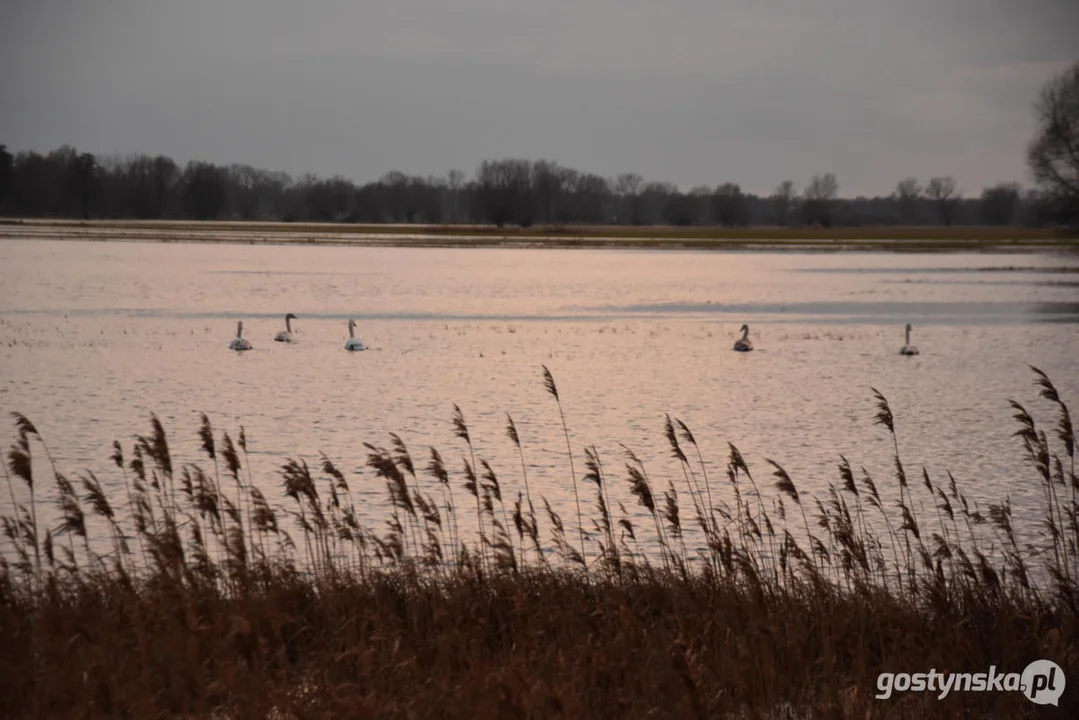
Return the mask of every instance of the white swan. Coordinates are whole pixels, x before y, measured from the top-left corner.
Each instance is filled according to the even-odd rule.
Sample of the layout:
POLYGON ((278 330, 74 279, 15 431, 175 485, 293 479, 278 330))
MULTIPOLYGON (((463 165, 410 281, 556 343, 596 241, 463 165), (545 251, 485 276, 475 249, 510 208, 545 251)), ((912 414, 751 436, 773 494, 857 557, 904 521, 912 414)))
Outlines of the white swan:
POLYGON ((297 319, 295 315, 291 313, 289 313, 285 316, 286 330, 280 331, 275 335, 274 340, 280 342, 293 342, 290 320, 293 319, 297 319))
POLYGON ((367 349, 363 340, 354 336, 355 320, 350 318, 348 323, 349 337, 344 346, 347 351, 361 351, 367 349))
POLYGON ((242 337, 242 333, 243 325, 242 321, 238 321, 237 328, 237 334, 230 344, 230 349, 238 351, 243 351, 252 349, 252 346, 250 342, 242 337))
POLYGON ((740 329, 743 333, 742 337, 735 342, 733 348, 735 351, 746 352, 754 350, 751 342, 748 338, 749 332, 749 328, 747 324, 743 324, 740 329))
POLYGON ((903 347, 900 349, 899 354, 904 355, 919 355, 919 349, 911 344, 910 339, 912 327, 909 323, 905 325, 906 337, 906 341, 903 347))

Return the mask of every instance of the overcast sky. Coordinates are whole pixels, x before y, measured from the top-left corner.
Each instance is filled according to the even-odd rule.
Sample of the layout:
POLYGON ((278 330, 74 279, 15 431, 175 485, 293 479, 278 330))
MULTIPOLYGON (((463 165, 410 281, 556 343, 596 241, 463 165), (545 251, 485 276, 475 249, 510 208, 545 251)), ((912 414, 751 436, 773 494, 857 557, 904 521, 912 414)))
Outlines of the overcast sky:
POLYGON ((904 176, 954 175, 968 196, 997 181, 1028 181, 1023 150, 1034 130, 1031 105, 1043 83, 1079 55, 1079 3, 1072 0, 93 0, 0 0, 0 142, 15 150, 48 150, 65 143, 96 153, 147 152, 300 173, 341 174, 363 183, 394 169, 410 174, 441 175, 456 167, 471 175, 481 160, 508 157, 550 160, 607 176, 629 171, 684 187, 733 181, 762 194, 789 178, 801 189, 815 173, 835 172, 842 196, 888 194, 904 176))

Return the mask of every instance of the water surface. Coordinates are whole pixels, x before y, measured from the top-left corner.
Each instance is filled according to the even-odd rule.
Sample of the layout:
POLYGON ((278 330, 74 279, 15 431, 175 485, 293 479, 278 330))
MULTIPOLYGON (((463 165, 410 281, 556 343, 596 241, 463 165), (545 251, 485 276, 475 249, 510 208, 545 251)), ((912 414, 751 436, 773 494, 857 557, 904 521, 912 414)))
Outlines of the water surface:
POLYGON ((320 450, 353 475, 365 520, 382 530, 385 490, 366 467, 364 441, 385 446, 396 431, 420 459, 435 444, 458 471, 464 447, 449 423, 454 402, 461 405, 478 455, 490 460, 510 497, 520 485, 520 460, 505 434, 506 412, 517 421, 534 494, 543 495, 568 519, 574 502, 558 409, 542 384, 541 364, 553 371, 563 403, 579 474, 585 445, 595 445, 610 476, 612 502, 640 518, 625 483, 620 442, 640 455, 656 483, 684 482, 662 435, 666 412, 686 422, 702 447, 715 494, 730 498, 724 474, 729 441, 738 447, 761 483, 772 484, 765 457, 781 462, 803 492, 819 492, 836 479, 839 454, 873 473, 886 494, 892 494, 889 435, 873 423, 872 385, 888 396, 895 414, 901 452, 910 470, 941 478, 947 468, 980 504, 1010 498, 1020 514, 1038 500, 1040 489, 1021 457, 1007 400, 1014 397, 1053 421, 1031 384, 1030 364, 1046 370, 1069 402, 1079 396, 1075 363, 1079 342, 1079 256, 1063 254, 925 254, 313 247, 4 240, 0 249, 0 412, 24 412, 39 427, 63 472, 93 469, 119 497, 122 480, 108 462, 112 441, 148 432, 151 411, 163 420, 177 463, 200 460, 196 432, 201 411, 221 430, 247 432, 254 481, 281 504, 278 467, 290 456, 316 464, 320 450), (371 350, 353 355, 343 350, 350 316, 371 350), (748 323, 756 350, 746 355, 730 350, 741 324, 748 323), (287 311, 295 314, 296 344, 273 343, 287 311), (241 355, 228 350, 238 319, 255 349, 241 355), (913 323, 918 357, 899 357, 906 322, 913 323))

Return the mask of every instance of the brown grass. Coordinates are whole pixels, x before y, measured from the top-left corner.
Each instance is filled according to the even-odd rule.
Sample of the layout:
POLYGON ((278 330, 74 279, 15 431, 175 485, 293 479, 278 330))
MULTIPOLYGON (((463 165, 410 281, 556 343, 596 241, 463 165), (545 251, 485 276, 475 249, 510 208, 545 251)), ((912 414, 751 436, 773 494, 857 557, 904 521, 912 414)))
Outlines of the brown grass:
POLYGON ((1075 247, 1079 237, 1075 229, 1004 226, 932 226, 798 227, 758 226, 748 227, 690 226, 545 225, 526 228, 483 225, 407 225, 228 221, 28 220, 0 220, 0 236, 17 237, 28 230, 38 237, 104 239, 132 234, 139 239, 181 242, 227 242, 325 244, 366 244, 370 245, 471 247, 500 246, 587 247, 629 247, 679 249, 740 249, 762 247, 809 250, 935 250, 1034 249, 1048 247, 1075 247))
MULTIPOLYGON (((475 458, 464 416, 455 411, 454 429, 468 451, 464 473, 453 473, 433 447, 424 466, 392 433, 390 449, 368 444, 368 468, 386 484, 392 510, 385 532, 359 524, 352 497, 354 482, 324 456, 320 468, 290 459, 276 478, 293 507, 286 515, 272 509, 251 477, 245 434, 215 433, 205 415, 198 433, 207 464, 174 467, 164 429, 156 419, 127 451, 117 442, 112 458, 125 501, 109 498, 93 472, 71 480, 58 472, 34 425, 20 414, 5 465, 12 515, 4 517, 0 577, 0 717, 572 717, 837 717, 1074 717, 1079 705, 1077 494, 1071 414, 1047 376, 1035 369, 1037 389, 1057 415, 1046 431, 1016 402, 1017 441, 1045 498, 1037 542, 1023 543, 1008 499, 980 511, 953 479, 906 476, 890 406, 878 392, 876 421, 895 441, 894 478, 885 487, 841 458, 838 481, 818 498, 801 491, 779 463, 768 461, 776 493, 767 495, 733 444, 722 485, 708 475, 696 440, 686 424, 668 417, 666 441, 682 476, 664 489, 629 449, 621 462, 631 494, 651 518, 643 526, 609 502, 615 462, 586 447, 582 490, 594 487, 596 508, 590 527, 568 527, 544 498, 546 521, 481 458, 475 458), (1056 661, 1071 681, 1058 708, 1037 708, 1018 693, 898 693, 887 701, 873 698, 881 671, 1017 672, 1039 657, 1056 661), (61 522, 52 529, 38 526, 41 476, 57 483, 61 522), (475 495, 477 536, 460 532, 454 486, 475 495)), ((511 419, 506 434, 522 449, 511 419)), ((557 402, 553 375, 543 379, 557 402)))

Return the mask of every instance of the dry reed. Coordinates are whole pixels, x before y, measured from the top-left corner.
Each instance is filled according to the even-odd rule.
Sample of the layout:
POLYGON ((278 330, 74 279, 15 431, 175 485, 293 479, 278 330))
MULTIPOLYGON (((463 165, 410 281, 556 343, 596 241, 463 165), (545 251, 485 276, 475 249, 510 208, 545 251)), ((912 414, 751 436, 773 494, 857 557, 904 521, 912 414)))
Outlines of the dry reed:
MULTIPOLYGON (((256 486, 242 427, 236 444, 203 416, 198 436, 212 470, 193 463, 175 469, 164 429, 155 416, 127 453, 117 442, 112 455, 124 489, 122 503, 106 494, 107 483, 88 470, 74 483, 58 471, 33 422, 16 414, 16 437, 3 462, 10 500, 0 561, 0 716, 9 717, 780 717, 994 717, 1031 715, 1036 708, 1019 693, 898 694, 886 701, 874 699, 878 672, 1020 670, 1033 659, 1051 659, 1074 681, 1079 664, 1079 527, 1074 433, 1068 409, 1046 374, 1034 368, 1039 394, 1056 408, 1055 427, 1048 433, 1014 400, 1019 442, 1042 492, 1043 515, 1030 543, 1020 542, 1009 498, 989 505, 984 515, 954 479, 911 481, 900 458, 896 421, 885 397, 875 390, 876 420, 892 435, 898 501, 889 506, 869 472, 840 456, 837 481, 818 496, 800 490, 780 464, 770 460, 777 494, 765 496, 736 446, 729 445, 727 493, 713 492, 701 450, 687 425, 668 416, 664 429, 685 495, 668 478, 662 491, 635 453, 624 447, 627 490, 650 519, 639 527, 621 503, 612 506, 611 469, 594 446, 586 446, 584 484, 596 486, 595 532, 585 533, 575 470, 569 472, 578 511, 577 544, 567 540, 564 523, 545 496, 546 533, 536 515, 518 428, 508 417, 507 436, 519 453, 524 490, 507 513, 507 488, 487 459, 477 457, 463 414, 455 405, 452 428, 469 449, 458 477, 434 447, 422 474, 400 436, 391 434, 390 449, 367 443, 367 467, 385 483, 391 507, 384 531, 360 524, 349 478, 324 455, 317 467, 289 459, 276 476, 292 507, 283 515, 256 486), (461 537, 452 489, 460 483, 476 499, 476 540, 461 537), (58 489, 60 523, 51 529, 39 526, 43 466, 58 489), (798 517, 788 524, 785 501, 797 505, 798 517), (681 511, 686 497, 693 507, 691 521, 681 511), (696 468, 683 448, 695 449, 696 468)), ((1057 707, 1040 716, 1073 717, 1079 692, 1069 686, 1057 707)), ((571 464, 573 452, 553 377, 544 367, 543 383, 557 402, 571 464)))

